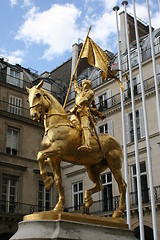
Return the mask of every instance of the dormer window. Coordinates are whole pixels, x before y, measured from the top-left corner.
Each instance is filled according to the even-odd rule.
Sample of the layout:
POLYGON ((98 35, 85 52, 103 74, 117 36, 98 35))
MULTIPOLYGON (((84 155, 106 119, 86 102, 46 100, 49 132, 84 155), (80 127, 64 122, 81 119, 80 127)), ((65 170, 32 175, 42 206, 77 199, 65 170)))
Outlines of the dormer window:
POLYGON ((10 70, 9 83, 14 85, 19 86, 20 74, 20 73, 11 69, 10 70))
POLYGON ((15 69, 7 68, 7 82, 18 87, 23 88, 23 73, 15 69))

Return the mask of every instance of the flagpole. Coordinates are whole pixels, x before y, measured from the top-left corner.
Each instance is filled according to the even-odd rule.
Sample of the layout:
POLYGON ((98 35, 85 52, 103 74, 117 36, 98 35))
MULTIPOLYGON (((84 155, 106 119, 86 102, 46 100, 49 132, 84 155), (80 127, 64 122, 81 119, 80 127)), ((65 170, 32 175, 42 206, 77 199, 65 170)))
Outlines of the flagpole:
MULTIPOLYGON (((120 90, 121 100, 121 108, 122 122, 123 140, 123 148, 124 162, 125 180, 127 184, 126 199, 126 203, 127 219, 127 223, 129 227, 130 230, 131 228, 131 224, 130 207, 129 190, 128 170, 127 152, 126 141, 125 121, 124 118, 124 111, 123 94, 122 89, 120 90)), ((118 17, 117 13, 120 7, 116 6, 112 9, 114 10, 116 14, 116 18, 117 34, 117 38, 118 52, 118 56, 119 70, 121 70, 121 57, 120 53, 119 38, 119 32, 118 21, 118 17)), ((120 81, 122 82, 122 71, 119 72, 120 81)))
POLYGON ((125 14, 125 25, 126 35, 128 54, 129 71, 130 83, 131 96, 132 110, 133 121, 134 131, 134 136, 135 152, 136 170, 137 176, 137 180, 138 198, 138 210, 139 214, 140 232, 140 239, 142 240, 146 239, 144 237, 144 230, 143 219, 142 200, 141 182, 140 173, 139 155, 138 148, 137 129, 136 117, 135 108, 134 98, 133 85, 132 71, 130 53, 130 49, 128 31, 128 26, 127 19, 126 6, 128 3, 127 1, 123 1, 122 4, 123 6, 124 4, 125 14))
POLYGON ((90 25, 86 38, 83 45, 77 61, 73 74, 71 76, 69 87, 67 93, 63 107, 64 109, 66 105, 66 104, 69 94, 72 84, 72 82, 74 79, 76 71, 77 71, 78 65, 80 61, 84 48, 86 44, 87 39, 91 29, 91 25, 90 25))
POLYGON ((156 99, 156 107, 157 113, 158 129, 160 135, 160 101, 159 92, 158 85, 157 76, 156 69, 155 54, 154 50, 153 37, 151 24, 150 11, 149 6, 149 2, 150 1, 146 0, 147 4, 148 16, 149 27, 150 41, 151 46, 152 60, 153 67, 154 81, 155 85, 156 99))
POLYGON ((139 39, 137 22, 135 4, 135 0, 132 0, 133 5, 134 17, 135 27, 136 39, 138 55, 139 69, 140 78, 141 82, 142 100, 143 110, 144 116, 145 134, 146 140, 147 154, 147 158, 149 174, 150 191, 151 197, 151 202, 152 216, 154 239, 158 239, 157 221, 156 216, 156 210, 154 196, 153 182, 153 178, 151 164, 151 154, 149 138, 148 125, 147 115, 146 108, 145 94, 144 87, 143 78, 142 65, 140 53, 140 48, 139 39))

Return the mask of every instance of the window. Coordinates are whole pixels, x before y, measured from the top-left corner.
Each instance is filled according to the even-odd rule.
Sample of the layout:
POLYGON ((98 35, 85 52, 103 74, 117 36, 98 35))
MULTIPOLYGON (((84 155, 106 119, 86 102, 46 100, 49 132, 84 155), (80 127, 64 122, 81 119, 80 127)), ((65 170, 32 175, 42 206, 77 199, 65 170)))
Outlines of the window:
POLYGON ((19 85, 20 77, 20 73, 11 69, 10 68, 10 72, 9 83, 14 85, 19 86, 20 84, 19 85))
POLYGON ((8 127, 7 134, 6 150, 6 153, 9 154, 13 155, 17 155, 18 151, 19 134, 19 129, 14 128, 10 127, 8 127))
POLYGON ((51 92, 51 83, 46 82, 44 81, 43 85, 43 89, 47 90, 47 91, 51 92))
POLYGON ((159 86, 160 83, 160 65, 158 64, 157 63, 156 68, 157 80, 159 86))
POLYGON ((158 54, 160 51, 160 37, 158 37, 154 39, 154 44, 155 54, 158 54))
POLYGON ((121 58, 122 60, 122 71, 124 72, 128 70, 128 55, 126 55, 121 58))
POLYGON ((17 69, 13 69, 7 68, 7 82, 18 87, 23 88, 23 72, 19 72, 17 69))
MULTIPOLYGON (((148 186, 147 179, 147 175, 146 166, 145 162, 141 162, 143 163, 140 163, 140 174, 141 182, 142 198, 142 202, 144 203, 148 203, 149 201, 148 186)), ((132 177, 132 190, 133 188, 132 200, 133 204, 138 204, 137 186, 137 178, 136 169, 136 165, 133 165, 131 169, 132 177)))
MULTIPOLYGON (((127 143, 135 141, 134 140, 134 128, 133 119, 133 115, 134 114, 130 113, 126 115, 125 116, 126 135, 126 141, 127 143)), ((143 109, 141 108, 137 110, 136 111, 136 117, 137 131, 137 135, 138 139, 140 139, 145 136, 144 119, 143 113, 143 109)))
POLYGON ((51 205, 51 195, 52 189, 48 190, 47 191, 42 181, 39 181, 39 185, 38 198, 38 211, 45 211, 50 210, 52 206, 51 205))
MULTIPOLYGON (((138 75, 134 78, 133 79, 133 89, 134 95, 139 95, 137 94, 141 93, 141 83, 139 75, 138 75)), ((125 100, 129 99, 131 96, 131 91, 130 82, 124 82, 124 94, 123 92, 124 100, 125 100)))
POLYGON ((5 212, 14 213, 16 209, 17 195, 18 178, 13 176, 5 175, 3 175, 2 178, 2 191, 1 212, 5 212))
POLYGON ((100 133, 104 133, 108 134, 113 135, 113 126, 112 121, 110 121, 98 127, 98 132, 100 133))
POLYGON ((124 86, 123 99, 126 100, 130 98, 131 96, 130 87, 130 83, 128 82, 124 82, 123 85, 124 86))
POLYGON ((108 90, 107 92, 99 96, 95 99, 97 104, 97 108, 101 111, 111 107, 112 106, 111 91, 112 90, 108 90))
POLYGON ((83 183, 81 180, 80 182, 74 183, 72 185, 72 201, 74 209, 75 210, 79 210, 81 205, 83 204, 83 183))
POLYGON ((138 49, 134 50, 131 52, 131 67, 133 67, 137 65, 138 63, 138 55, 137 50, 138 49))
POLYGON ((9 97, 9 112, 14 114, 21 115, 22 101, 22 99, 11 95, 9 97))
POLYGON ((107 173, 103 175, 102 174, 101 179, 102 185, 104 186, 104 190, 101 193, 102 207, 102 211, 108 211, 113 210, 113 203, 112 188, 112 175, 111 173, 107 173))
MULTIPOLYGON (((132 113, 129 114, 130 120, 130 130, 131 142, 135 141, 134 140, 134 134, 133 121, 133 117, 132 113)), ((140 121, 139 116, 139 112, 137 109, 136 113, 136 117, 137 131, 137 136, 139 140, 141 138, 140 129, 140 121)))

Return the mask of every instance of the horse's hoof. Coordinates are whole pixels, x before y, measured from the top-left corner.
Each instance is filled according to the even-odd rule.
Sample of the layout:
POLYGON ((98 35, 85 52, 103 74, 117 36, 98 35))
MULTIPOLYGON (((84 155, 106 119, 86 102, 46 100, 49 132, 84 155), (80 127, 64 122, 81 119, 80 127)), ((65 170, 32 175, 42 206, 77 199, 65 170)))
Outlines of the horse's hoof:
POLYGON ((122 218, 122 211, 121 210, 117 210, 113 213, 112 217, 115 218, 122 218))
POLYGON ((93 202, 92 198, 91 197, 87 199, 85 199, 85 207, 88 208, 92 206, 93 202))
POLYGON ((52 188, 53 183, 53 179, 50 175, 44 182, 45 188, 48 190, 50 190, 51 186, 52 188))

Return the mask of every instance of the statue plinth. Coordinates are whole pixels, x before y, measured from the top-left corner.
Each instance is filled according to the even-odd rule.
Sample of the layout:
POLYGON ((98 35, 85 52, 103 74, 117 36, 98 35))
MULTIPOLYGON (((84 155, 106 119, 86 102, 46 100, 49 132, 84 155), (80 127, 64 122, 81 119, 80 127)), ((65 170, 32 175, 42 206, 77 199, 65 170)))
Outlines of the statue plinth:
POLYGON ((43 212, 35 213, 28 215, 24 216, 23 221, 19 223, 18 229, 16 233, 9 240, 31 240, 35 239, 39 240, 43 239, 48 240, 56 239, 57 240, 91 240, 97 239, 102 240, 110 239, 111 240, 123 240, 127 239, 134 240, 136 239, 133 234, 133 232, 128 229, 128 225, 126 224, 125 220, 106 217, 94 216, 87 215, 83 214, 48 211, 49 212, 43 212))

